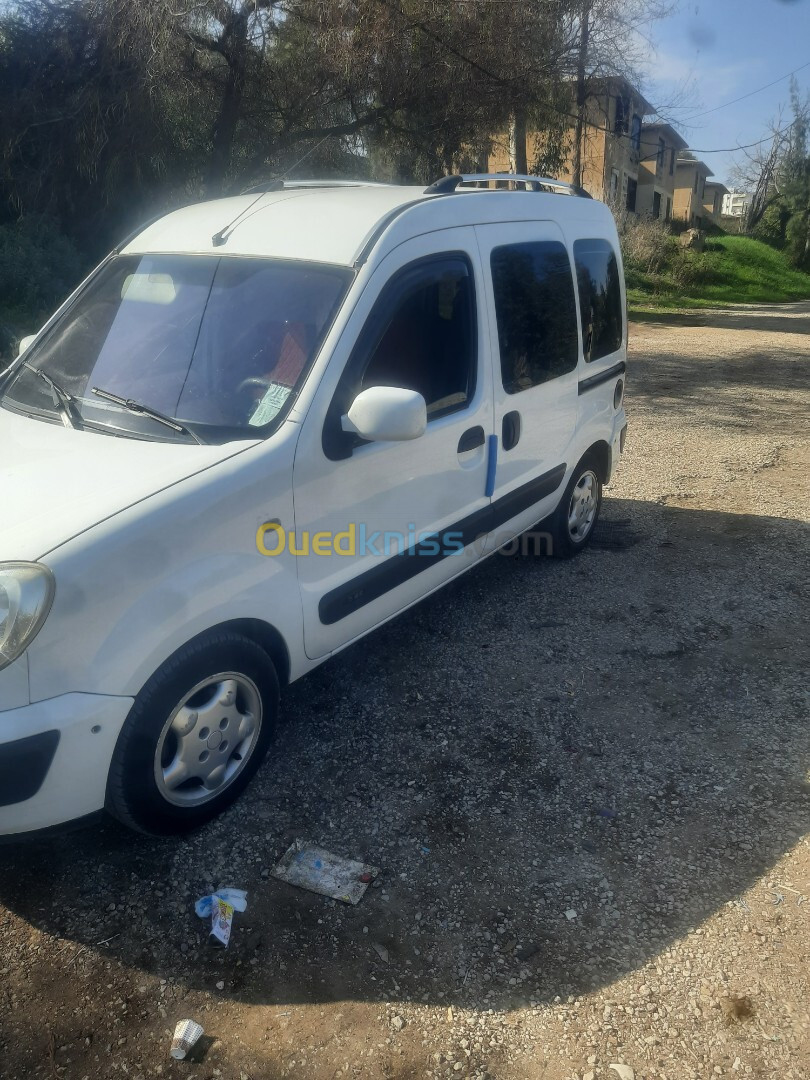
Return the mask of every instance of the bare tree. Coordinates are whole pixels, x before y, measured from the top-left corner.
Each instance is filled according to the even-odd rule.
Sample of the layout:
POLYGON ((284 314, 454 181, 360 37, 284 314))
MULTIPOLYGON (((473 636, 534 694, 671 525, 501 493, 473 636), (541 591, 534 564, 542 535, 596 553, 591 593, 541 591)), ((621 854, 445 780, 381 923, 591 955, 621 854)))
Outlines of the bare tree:
POLYGON ((777 183, 778 169, 789 140, 789 126, 784 126, 782 109, 769 124, 770 133, 757 146, 742 151, 743 156, 733 167, 730 174, 731 185, 750 195, 743 221, 743 231, 750 232, 758 225, 777 193, 777 183))
POLYGON ((573 182, 577 187, 582 185, 582 155, 588 132, 588 104, 608 79, 624 78, 635 85, 642 85, 641 71, 651 44, 646 34, 650 26, 671 12, 673 5, 669 0, 580 0, 576 10, 569 17, 568 37, 573 46, 569 62, 569 77, 573 84, 573 133, 572 162, 573 182))

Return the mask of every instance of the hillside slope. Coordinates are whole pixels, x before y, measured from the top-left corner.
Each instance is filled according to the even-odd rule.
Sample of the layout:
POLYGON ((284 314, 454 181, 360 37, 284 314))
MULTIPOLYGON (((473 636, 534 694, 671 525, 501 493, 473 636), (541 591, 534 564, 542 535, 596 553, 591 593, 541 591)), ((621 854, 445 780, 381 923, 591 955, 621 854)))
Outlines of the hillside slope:
POLYGON ((791 267, 784 254, 753 238, 737 236, 724 236, 707 239, 705 252, 686 251, 673 239, 662 268, 654 273, 645 272, 629 263, 626 267, 629 300, 631 309, 720 307, 736 303, 776 303, 810 299, 810 276, 791 267))

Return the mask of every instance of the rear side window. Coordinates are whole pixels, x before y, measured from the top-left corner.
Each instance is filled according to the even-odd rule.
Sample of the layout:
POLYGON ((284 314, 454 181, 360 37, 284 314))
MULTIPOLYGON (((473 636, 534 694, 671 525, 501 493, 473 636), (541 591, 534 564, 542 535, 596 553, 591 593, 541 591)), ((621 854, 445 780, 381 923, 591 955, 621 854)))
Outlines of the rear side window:
POLYGON ((577 365, 577 337, 574 289, 569 257, 564 245, 556 240, 498 247, 492 252, 491 264, 500 349, 503 386, 508 393, 514 394, 572 371, 577 365))
POLYGON ((616 352, 622 346, 623 334, 621 292, 618 264, 615 252, 609 240, 595 239, 574 241, 574 253, 581 312, 584 357, 587 362, 595 361, 616 352))

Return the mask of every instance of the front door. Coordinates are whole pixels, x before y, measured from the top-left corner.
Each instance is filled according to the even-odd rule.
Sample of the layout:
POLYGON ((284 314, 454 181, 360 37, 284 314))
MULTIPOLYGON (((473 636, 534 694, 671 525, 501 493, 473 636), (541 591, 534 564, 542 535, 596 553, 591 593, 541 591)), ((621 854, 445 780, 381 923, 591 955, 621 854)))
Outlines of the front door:
POLYGON ((495 429, 499 442, 492 503, 490 547, 499 546, 538 522, 555 508, 567 470, 577 463, 569 460, 571 443, 576 431, 578 404, 577 366, 580 342, 571 259, 558 225, 550 222, 524 222, 477 228, 485 277, 489 278, 490 327, 494 377, 495 429))
POLYGON ((361 296, 305 418, 294 464, 295 529, 307 656, 319 659, 384 621, 470 565, 483 546, 467 546, 488 525, 487 457, 493 426, 492 380, 483 285, 474 229, 454 229, 429 234, 401 245, 380 264, 361 296), (341 420, 357 393, 374 385, 398 386, 419 391, 428 405, 427 431, 421 438, 406 442, 365 442, 342 431, 341 420))

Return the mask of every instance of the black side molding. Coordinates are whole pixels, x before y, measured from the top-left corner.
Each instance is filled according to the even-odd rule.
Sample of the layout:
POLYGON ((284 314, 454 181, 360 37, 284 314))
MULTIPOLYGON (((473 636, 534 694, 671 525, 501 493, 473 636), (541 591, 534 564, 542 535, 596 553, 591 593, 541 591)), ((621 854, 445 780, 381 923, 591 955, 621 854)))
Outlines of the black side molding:
POLYGON ((610 368, 596 374, 578 383, 578 394, 581 395, 598 386, 626 372, 626 362, 622 361, 610 368))
POLYGON ((462 555, 464 549, 478 538, 495 530, 557 490, 565 477, 568 465, 562 464, 446 528, 443 533, 422 541, 407 550, 388 558, 323 596, 319 604, 319 615, 322 625, 333 625, 448 557, 462 555))
POLYGON ((25 801, 36 795, 42 786, 53 761, 60 738, 60 733, 54 730, 0 745, 0 807, 14 805, 25 801))

